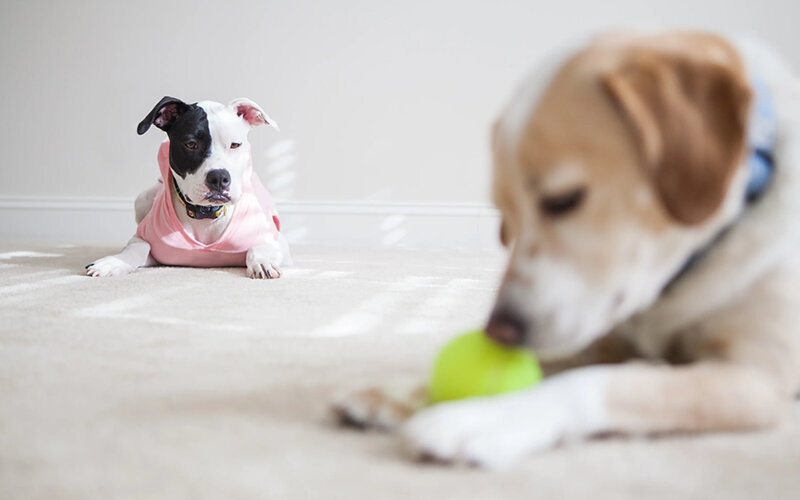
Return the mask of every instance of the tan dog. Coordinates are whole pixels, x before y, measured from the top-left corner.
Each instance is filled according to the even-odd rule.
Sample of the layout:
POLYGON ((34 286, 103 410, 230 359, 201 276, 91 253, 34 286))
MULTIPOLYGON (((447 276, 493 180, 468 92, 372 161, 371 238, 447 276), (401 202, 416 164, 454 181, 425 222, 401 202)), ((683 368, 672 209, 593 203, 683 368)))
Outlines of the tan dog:
POLYGON ((404 442, 415 455, 495 466, 558 443, 603 432, 641 433, 688 432, 760 428, 778 422, 800 385, 800 84, 773 53, 755 43, 696 33, 671 33, 655 35, 616 35, 597 38, 526 82, 493 129, 494 199, 503 216, 503 238, 510 248, 510 259, 486 333, 503 343, 528 345, 551 364, 550 372, 567 369, 529 390, 506 396, 473 399, 425 408, 421 390, 400 397, 378 388, 355 392, 335 402, 334 410, 341 419, 366 426, 393 427, 411 416, 401 429, 404 442), (773 124, 778 129, 773 150, 759 153, 772 160, 771 178, 747 199, 752 182, 750 137, 773 124), (771 101, 774 117, 757 117, 759 93, 771 101))

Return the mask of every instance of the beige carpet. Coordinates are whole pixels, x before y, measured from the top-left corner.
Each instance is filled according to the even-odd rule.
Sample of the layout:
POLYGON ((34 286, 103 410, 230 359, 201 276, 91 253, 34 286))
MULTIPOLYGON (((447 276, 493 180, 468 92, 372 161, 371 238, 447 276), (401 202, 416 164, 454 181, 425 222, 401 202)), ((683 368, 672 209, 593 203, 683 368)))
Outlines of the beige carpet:
POLYGON ((294 249, 297 265, 276 281, 251 281, 241 269, 152 268, 121 279, 84 278, 82 266, 112 249, 14 244, 0 243, 0 499, 299 498, 383 499, 452 498, 612 499, 677 498, 800 498, 800 402, 781 428, 764 433, 645 439, 609 439, 558 449, 531 458, 510 469, 494 473, 405 462, 390 437, 338 429, 325 420, 325 402, 335 388, 424 372, 435 349, 450 335, 479 324, 487 312, 502 265, 502 254, 430 251, 294 249))

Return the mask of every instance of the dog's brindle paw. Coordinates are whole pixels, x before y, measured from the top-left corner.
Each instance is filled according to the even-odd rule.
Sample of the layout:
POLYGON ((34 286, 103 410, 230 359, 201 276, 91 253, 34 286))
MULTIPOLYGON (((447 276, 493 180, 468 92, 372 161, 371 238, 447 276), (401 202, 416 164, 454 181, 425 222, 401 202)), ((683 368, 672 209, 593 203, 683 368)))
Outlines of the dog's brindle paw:
POLYGON ((127 275, 134 272, 135 268, 126 262, 114 256, 107 256, 96 261, 86 266, 86 272, 88 276, 97 277, 106 277, 127 275))

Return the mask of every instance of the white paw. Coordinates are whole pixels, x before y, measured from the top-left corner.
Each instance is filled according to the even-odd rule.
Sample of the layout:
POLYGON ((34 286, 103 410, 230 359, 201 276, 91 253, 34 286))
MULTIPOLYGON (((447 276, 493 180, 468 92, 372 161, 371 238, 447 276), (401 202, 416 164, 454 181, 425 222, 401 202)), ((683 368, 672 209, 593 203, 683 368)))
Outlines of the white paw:
POLYGON ((280 251, 273 245, 265 245, 254 247, 249 249, 246 256, 247 276, 253 279, 276 279, 281 277, 281 272, 279 266, 281 259, 280 251))
POLYGON ((564 412, 556 405, 539 404, 533 393, 472 399, 441 404, 422 411, 411 418, 402 429, 403 446, 416 458, 450 463, 457 462, 489 468, 506 466, 527 454, 551 448, 563 438, 567 427, 564 412))
POLYGON ((134 272, 135 268, 126 262, 114 256, 107 256, 96 261, 86 267, 87 275, 94 277, 105 277, 126 275, 134 272))
POLYGON ((262 262, 256 261, 248 264, 247 269, 248 277, 255 279, 276 279, 281 277, 281 271, 277 266, 268 262, 262 262))

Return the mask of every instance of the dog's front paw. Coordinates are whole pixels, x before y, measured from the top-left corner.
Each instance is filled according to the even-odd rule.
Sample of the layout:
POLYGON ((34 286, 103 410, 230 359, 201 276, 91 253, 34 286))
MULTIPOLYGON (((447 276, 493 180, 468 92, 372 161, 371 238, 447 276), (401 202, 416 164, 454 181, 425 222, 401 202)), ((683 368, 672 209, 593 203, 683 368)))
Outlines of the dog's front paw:
POLYGON ((279 266, 281 259, 279 250, 272 245, 265 245, 254 247, 249 249, 246 256, 247 276, 253 279, 276 279, 281 277, 281 272, 279 266))
POLYGON ((347 392, 339 395, 332 401, 330 409, 336 419, 343 425, 364 429, 390 430, 396 428, 424 406, 427 401, 427 391, 424 386, 417 384, 407 384, 390 389, 374 387, 347 392))
POLYGON ((533 402, 529 395, 513 395, 473 399, 441 404, 422 411, 411 418, 402 429, 402 439, 405 450, 415 458, 445 463, 459 463, 490 468, 506 466, 527 454, 552 448, 564 437, 565 421, 560 411, 533 402))
POLYGON ((126 262, 115 256, 107 256, 96 261, 86 266, 86 274, 93 277, 105 277, 126 275, 134 272, 135 268, 126 262))
POLYGON ((275 265, 267 263, 253 262, 255 263, 248 264, 247 269, 248 277, 255 279, 276 279, 281 277, 281 270, 275 265))

